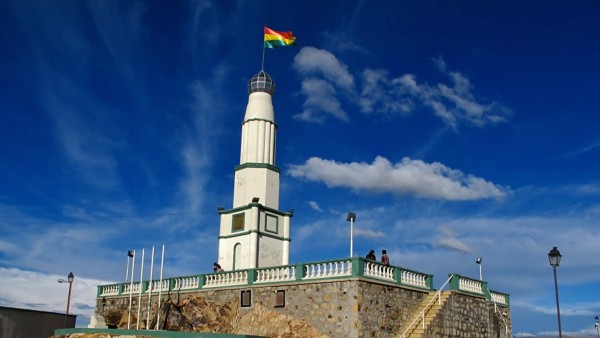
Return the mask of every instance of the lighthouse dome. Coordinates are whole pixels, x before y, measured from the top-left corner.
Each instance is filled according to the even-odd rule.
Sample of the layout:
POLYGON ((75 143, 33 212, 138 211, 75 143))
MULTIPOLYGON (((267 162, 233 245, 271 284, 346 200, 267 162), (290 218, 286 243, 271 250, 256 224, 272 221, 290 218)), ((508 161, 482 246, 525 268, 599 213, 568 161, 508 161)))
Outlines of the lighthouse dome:
POLYGON ((256 92, 265 92, 271 95, 273 95, 275 91, 275 84, 272 78, 262 69, 258 74, 254 75, 248 83, 248 94, 256 92))

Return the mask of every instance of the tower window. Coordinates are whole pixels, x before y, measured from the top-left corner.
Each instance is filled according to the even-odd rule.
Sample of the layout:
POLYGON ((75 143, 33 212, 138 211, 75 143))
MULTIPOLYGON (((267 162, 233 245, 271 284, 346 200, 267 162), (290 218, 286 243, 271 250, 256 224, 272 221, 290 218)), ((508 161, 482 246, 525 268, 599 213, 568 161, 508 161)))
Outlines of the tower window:
POLYGON ((245 230, 244 229, 245 227, 245 215, 246 214, 243 213, 239 214, 233 215, 232 220, 232 232, 245 230))

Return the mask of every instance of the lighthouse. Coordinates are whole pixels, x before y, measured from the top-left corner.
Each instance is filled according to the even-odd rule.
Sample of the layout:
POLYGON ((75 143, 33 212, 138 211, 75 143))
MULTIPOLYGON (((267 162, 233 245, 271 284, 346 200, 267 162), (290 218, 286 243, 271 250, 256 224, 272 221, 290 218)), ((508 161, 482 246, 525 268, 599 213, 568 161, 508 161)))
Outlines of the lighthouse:
POLYGON ((241 131, 240 163, 235 168, 233 202, 232 209, 220 209, 219 256, 219 263, 224 270, 236 270, 289 264, 290 234, 290 220, 294 213, 279 210, 280 171, 276 164, 276 140, 277 128, 272 100, 275 90, 275 83, 267 73, 262 70, 250 79, 247 86, 249 96, 241 131))

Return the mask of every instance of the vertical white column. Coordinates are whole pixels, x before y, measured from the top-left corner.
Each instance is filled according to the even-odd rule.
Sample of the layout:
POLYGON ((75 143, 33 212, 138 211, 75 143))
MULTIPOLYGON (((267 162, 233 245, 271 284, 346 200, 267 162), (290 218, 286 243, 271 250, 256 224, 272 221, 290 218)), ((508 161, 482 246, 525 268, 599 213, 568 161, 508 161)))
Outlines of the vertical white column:
POLYGON ((283 237, 284 239, 282 245, 283 247, 282 260, 283 258, 282 265, 287 265, 289 264, 290 242, 289 240, 290 236, 290 217, 288 216, 284 216, 283 219, 283 237))
POLYGON ((265 122, 264 149, 264 153, 263 162, 271 164, 270 160, 271 158, 271 149, 272 151, 271 142, 271 129, 272 123, 270 122, 265 122))
POLYGON ((257 161, 255 161, 259 163, 263 163, 265 162, 264 158, 265 154, 265 131, 266 121, 260 120, 262 121, 258 121, 258 139, 257 148, 258 148, 257 161))
POLYGON ((241 149, 240 154, 240 164, 242 164, 246 162, 247 151, 246 147, 247 137, 247 129, 246 124, 245 122, 242 126, 241 146, 240 149, 241 149))
POLYGON ((249 246, 250 246, 249 268, 257 268, 258 262, 258 232, 259 216, 260 216, 259 212, 258 207, 252 207, 250 211, 250 224, 249 228, 250 232, 250 241, 249 246))
POLYGON ((270 140, 269 144, 270 150, 269 162, 271 165, 275 165, 275 130, 276 132, 275 124, 271 124, 270 127, 270 140))

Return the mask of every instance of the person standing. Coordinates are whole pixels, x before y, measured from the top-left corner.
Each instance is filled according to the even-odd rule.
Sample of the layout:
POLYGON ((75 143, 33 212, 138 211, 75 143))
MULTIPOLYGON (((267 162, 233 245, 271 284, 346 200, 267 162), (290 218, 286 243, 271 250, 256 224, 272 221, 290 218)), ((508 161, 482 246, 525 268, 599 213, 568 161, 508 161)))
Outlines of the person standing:
POLYGON ((381 261, 384 265, 389 266, 389 258, 387 254, 386 250, 382 250, 382 254, 381 261))
POLYGON ((370 250, 370 251, 366 257, 366 259, 367 259, 371 260, 376 261, 376 258, 374 250, 370 250))

